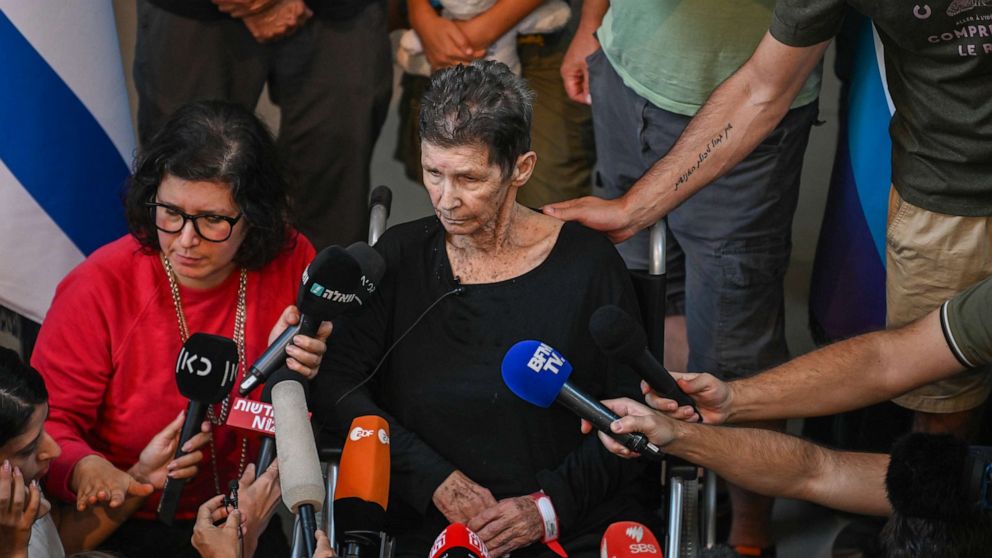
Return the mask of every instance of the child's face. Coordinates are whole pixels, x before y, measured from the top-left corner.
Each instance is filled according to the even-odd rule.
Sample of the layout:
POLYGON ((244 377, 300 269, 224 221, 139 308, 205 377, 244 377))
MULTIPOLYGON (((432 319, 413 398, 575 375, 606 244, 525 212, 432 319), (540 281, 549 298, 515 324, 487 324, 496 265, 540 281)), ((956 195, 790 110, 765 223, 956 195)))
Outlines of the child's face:
POLYGON ((4 460, 9 460, 11 467, 19 467, 26 482, 43 477, 48 471, 50 462, 60 455, 61 451, 57 443, 44 429, 44 423, 47 417, 49 408, 47 402, 36 406, 26 427, 20 435, 16 436, 0 447, 0 464, 4 460))

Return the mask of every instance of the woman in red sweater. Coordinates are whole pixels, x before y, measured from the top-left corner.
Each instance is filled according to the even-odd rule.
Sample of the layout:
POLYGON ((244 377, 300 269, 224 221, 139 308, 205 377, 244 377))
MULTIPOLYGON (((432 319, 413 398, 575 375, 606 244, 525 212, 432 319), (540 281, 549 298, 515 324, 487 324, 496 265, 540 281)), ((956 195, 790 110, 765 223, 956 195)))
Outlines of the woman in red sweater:
MULTIPOLYGON (((144 445, 188 404, 176 387, 174 367, 181 346, 192 332, 205 332, 232 338, 239 348, 239 382, 247 367, 285 327, 298 321, 300 315, 293 305, 301 274, 315 253, 311 244, 289 226, 286 190, 271 135, 251 113, 231 103, 199 102, 182 107, 137 155, 125 202, 130 234, 97 250, 61 282, 40 332, 31 362, 43 375, 50 391, 50 416, 45 427, 63 449, 47 476, 47 492, 80 508, 105 503, 113 507, 132 481, 125 468, 134 463, 144 445)), ((155 521, 157 493, 104 546, 131 556, 198 556, 189 542, 197 507, 239 478, 257 450, 257 435, 224 426, 232 399, 230 393, 223 403, 213 406, 208 416, 214 426, 197 477, 185 486, 173 528, 155 521)), ((331 326, 325 322, 315 338, 298 336, 287 350, 289 367, 310 378, 316 374, 331 326)), ((285 540, 277 540, 271 552, 285 554, 285 540)), ((263 534, 259 549, 267 549, 271 538, 263 534)), ((272 536, 281 539, 277 525, 269 525, 272 536)))

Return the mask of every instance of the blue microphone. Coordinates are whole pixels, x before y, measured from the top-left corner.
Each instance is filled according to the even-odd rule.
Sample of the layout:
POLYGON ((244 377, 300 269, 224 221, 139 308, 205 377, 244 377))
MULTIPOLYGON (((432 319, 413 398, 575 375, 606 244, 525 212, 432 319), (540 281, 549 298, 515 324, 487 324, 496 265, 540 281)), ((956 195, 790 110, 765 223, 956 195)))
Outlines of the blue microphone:
POLYGON ((610 424, 621 418, 596 400, 575 387, 568 381, 573 369, 570 363, 559 353, 547 344, 532 339, 517 343, 506 352, 501 366, 504 383, 517 396, 530 403, 543 408, 548 408, 556 401, 581 418, 589 422, 598 430, 606 434, 630 450, 641 454, 660 458, 663 454, 657 446, 649 441, 643 433, 616 434, 611 431, 610 424))

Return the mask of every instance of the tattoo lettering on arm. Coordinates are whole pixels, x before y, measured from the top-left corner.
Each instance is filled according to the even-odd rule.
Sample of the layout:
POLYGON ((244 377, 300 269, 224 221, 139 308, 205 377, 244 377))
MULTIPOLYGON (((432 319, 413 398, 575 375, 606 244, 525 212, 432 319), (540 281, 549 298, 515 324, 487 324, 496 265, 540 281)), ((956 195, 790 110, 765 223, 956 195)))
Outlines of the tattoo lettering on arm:
POLYGON ((690 167, 680 175, 673 188, 678 191, 679 187, 687 182, 693 173, 695 173, 709 156, 713 150, 717 148, 727 140, 729 140, 730 132, 733 128, 732 124, 728 122, 720 133, 709 141, 706 145, 705 149, 698 154, 697 161, 690 167))

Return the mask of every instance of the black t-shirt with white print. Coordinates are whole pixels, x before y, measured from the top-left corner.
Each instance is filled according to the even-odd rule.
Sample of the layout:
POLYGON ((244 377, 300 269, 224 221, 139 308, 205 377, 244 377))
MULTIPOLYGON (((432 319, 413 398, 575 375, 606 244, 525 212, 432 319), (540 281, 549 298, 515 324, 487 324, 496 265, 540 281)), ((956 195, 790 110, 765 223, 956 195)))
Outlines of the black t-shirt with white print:
POLYGON ((919 0, 911 2, 890 0, 778 0, 769 32, 780 42, 796 47, 809 46, 829 39, 838 33, 847 4, 872 19, 884 48, 885 73, 891 98, 896 109, 890 127, 893 144, 893 182, 903 199, 931 211, 962 216, 992 216, 992 0, 919 0))

